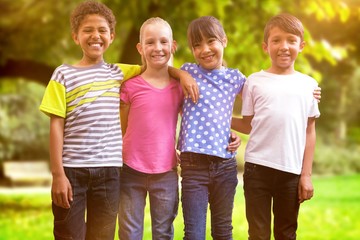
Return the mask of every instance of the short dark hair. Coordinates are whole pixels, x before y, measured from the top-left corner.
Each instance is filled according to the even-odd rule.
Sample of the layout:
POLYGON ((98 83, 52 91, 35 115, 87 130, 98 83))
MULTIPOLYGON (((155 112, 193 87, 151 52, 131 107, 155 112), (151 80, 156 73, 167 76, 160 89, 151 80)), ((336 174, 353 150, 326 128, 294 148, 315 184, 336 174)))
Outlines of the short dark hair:
POLYGON ((226 36, 224 29, 222 25, 218 19, 212 16, 202 16, 192 21, 189 25, 187 30, 187 34, 188 44, 191 49, 193 48, 194 44, 201 42, 203 37, 210 38, 215 38, 219 40, 221 42, 223 42, 223 39, 227 37, 226 36))
POLYGON ((86 16, 89 15, 93 14, 97 14, 105 18, 108 23, 110 30, 111 33, 115 33, 116 20, 112 10, 102 3, 93 0, 89 0, 81 3, 74 9, 70 17, 70 23, 72 32, 77 33, 78 30, 81 23, 86 16))
POLYGON ((289 33, 296 35, 300 37, 301 41, 303 41, 304 37, 304 29, 302 24, 300 20, 294 16, 290 14, 286 13, 281 13, 271 18, 267 23, 264 30, 264 41, 266 44, 269 36, 269 34, 270 30, 275 27, 279 27, 282 30, 289 33))

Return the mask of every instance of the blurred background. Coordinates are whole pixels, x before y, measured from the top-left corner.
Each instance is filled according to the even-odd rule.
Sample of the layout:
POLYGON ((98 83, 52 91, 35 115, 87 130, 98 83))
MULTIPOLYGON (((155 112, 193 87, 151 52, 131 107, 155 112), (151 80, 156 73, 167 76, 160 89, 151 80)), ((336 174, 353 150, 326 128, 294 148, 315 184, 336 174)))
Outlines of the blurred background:
MULTIPOLYGON (((315 196, 313 200, 301 206, 299 239, 314 240, 360 239, 360 191, 360 33, 360 0, 206 0, 102 0, 116 15, 117 21, 115 41, 105 54, 105 61, 140 64, 140 58, 135 46, 138 41, 139 29, 143 21, 150 17, 158 16, 168 21, 172 27, 178 46, 174 62, 174 67, 179 67, 185 62, 194 62, 187 45, 186 30, 191 20, 204 15, 213 15, 222 22, 229 41, 224 56, 229 67, 238 69, 246 75, 269 67, 270 62, 261 47, 264 26, 268 19, 278 13, 287 12, 299 18, 305 27, 306 46, 296 62, 296 69, 315 78, 322 89, 322 98, 320 104, 321 117, 317 121, 317 140, 313 171, 314 175, 315 196)), ((74 64, 82 58, 82 52, 71 38, 69 15, 80 0, 0 0, 0 210, 0 240, 7 239, 52 239, 52 221, 50 191, 51 176, 48 169, 49 155, 49 118, 38 110, 46 86, 55 68, 63 63, 74 64), (16 180, 29 181, 35 186, 44 185, 42 189, 32 188, 19 191, 12 185, 16 180)), ((242 189, 239 183, 234 210, 234 239, 246 239, 246 226, 242 189)), ((237 155, 240 175, 242 171, 244 150, 248 136, 240 135, 243 141, 237 155)), ((175 221, 175 239, 181 239, 183 226, 181 210, 175 221)), ((147 217, 144 239, 151 239, 150 217, 147 217)), ((241 104, 237 100, 233 115, 239 115, 241 104)))
MULTIPOLYGON (((116 62, 141 64, 140 58, 135 46, 138 41, 139 29, 143 21, 150 17, 159 16, 168 21, 173 29, 174 37, 178 43, 178 50, 175 55, 174 67, 180 67, 182 63, 194 60, 187 46, 186 35, 187 26, 191 20, 203 15, 214 15, 223 23, 229 42, 225 52, 225 59, 229 67, 240 69, 245 75, 269 67, 269 60, 261 48, 264 25, 269 18, 281 12, 288 12, 298 17, 303 23, 306 29, 305 38, 307 45, 296 62, 296 69, 314 77, 322 88, 322 97, 320 105, 321 115, 317 122, 317 147, 314 168, 315 173, 324 174, 360 172, 360 69, 359 65, 360 55, 360 0, 303 0, 299 1, 277 0, 210 0, 206 1, 186 0, 134 0, 130 1, 120 0, 102 0, 106 5, 112 9, 117 18, 116 35, 115 41, 106 53, 104 58, 108 62, 116 62)), ((49 118, 38 111, 42 95, 54 69, 62 63, 74 63, 80 60, 82 53, 78 46, 72 41, 69 23, 69 14, 80 1, 76 0, 64 0, 60 1, 50 0, 39 1, 35 0, 0 0, 1 17, 0 22, 0 162, 10 160, 48 160, 49 118)), ((237 102, 233 114, 239 114, 241 105, 237 102)), ((242 163, 242 147, 238 155, 239 162, 242 163)), ((244 141, 243 148, 246 143, 246 136, 243 136, 244 141)))

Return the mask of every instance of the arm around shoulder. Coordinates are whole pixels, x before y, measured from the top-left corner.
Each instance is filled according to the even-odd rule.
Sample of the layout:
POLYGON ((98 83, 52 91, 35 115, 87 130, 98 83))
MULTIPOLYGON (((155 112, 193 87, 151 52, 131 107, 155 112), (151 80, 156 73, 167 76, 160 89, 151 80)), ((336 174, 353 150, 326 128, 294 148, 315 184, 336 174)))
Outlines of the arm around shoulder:
POLYGON ((183 90, 185 97, 191 97, 191 98, 195 104, 198 100, 199 96, 199 90, 198 85, 194 78, 187 72, 183 70, 179 69, 169 66, 168 70, 171 77, 172 77, 179 80, 183 90))
POLYGON ((253 116, 243 116, 242 118, 240 117, 232 117, 231 126, 232 129, 235 130, 244 134, 248 134, 250 133, 252 129, 251 122, 253 118, 253 116))

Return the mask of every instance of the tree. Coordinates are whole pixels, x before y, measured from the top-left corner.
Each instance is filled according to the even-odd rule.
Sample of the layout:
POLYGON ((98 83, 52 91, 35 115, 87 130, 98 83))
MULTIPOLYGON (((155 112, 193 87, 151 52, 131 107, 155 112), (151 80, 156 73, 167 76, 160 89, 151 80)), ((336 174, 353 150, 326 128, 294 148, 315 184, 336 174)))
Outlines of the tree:
MULTIPOLYGON (((300 56, 297 62, 297 69, 308 74, 321 81, 323 99, 320 106, 322 111, 319 127, 324 129, 340 139, 345 136, 335 134, 339 126, 345 126, 341 132, 347 132, 347 125, 355 134, 360 131, 359 122, 360 108, 357 104, 360 97, 358 64, 360 56, 358 31, 360 7, 359 1, 349 0, 342 1, 326 0, 321 1, 307 0, 300 1, 270 0, 211 0, 207 1, 187 0, 180 1, 174 0, 163 1, 153 0, 101 0, 112 9, 117 19, 116 38, 104 56, 107 62, 141 63, 135 45, 138 41, 139 29, 144 20, 153 16, 162 17, 170 23, 179 46, 175 56, 174 65, 178 67, 184 62, 194 60, 187 45, 186 29, 191 20, 201 15, 215 15, 223 24, 229 40, 225 53, 225 59, 229 66, 238 68, 246 75, 269 66, 268 57, 263 53, 261 46, 264 25, 269 18, 280 12, 289 12, 300 18, 303 22, 306 29, 305 39, 308 45, 300 56), (350 97, 356 100, 350 102, 350 97)), ((14 115, 13 109, 5 104, 9 99, 4 98, 4 86, 12 85, 10 79, 17 85, 16 79, 22 78, 26 81, 34 81, 46 86, 55 67, 65 62, 74 63, 81 58, 81 50, 72 42, 68 17, 72 10, 81 0, 44 1, 30 0, 0 0, 2 15, 0 22, 0 84, 0 105, 0 125, 13 116, 22 119, 38 119, 38 112, 28 115, 14 115)), ((0 144, 9 143, 15 144, 13 134, 5 134, 4 126, 0 126, 0 144)), ((26 130, 23 134, 30 133, 32 126, 23 124, 26 130)), ((19 107, 27 101, 15 98, 19 107)), ((27 98, 31 96, 19 94, 15 95, 27 98)), ((240 107, 238 101, 236 107, 238 114, 240 107)), ((47 139, 39 141, 43 144, 47 139)))

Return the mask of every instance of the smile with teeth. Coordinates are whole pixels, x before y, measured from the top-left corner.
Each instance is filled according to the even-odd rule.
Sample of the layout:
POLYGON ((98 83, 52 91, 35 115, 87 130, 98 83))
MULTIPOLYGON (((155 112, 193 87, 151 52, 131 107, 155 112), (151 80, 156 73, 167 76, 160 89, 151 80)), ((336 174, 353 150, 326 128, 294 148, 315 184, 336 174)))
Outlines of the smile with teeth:
POLYGON ((90 43, 89 45, 92 47, 100 47, 103 45, 100 43, 90 43))
POLYGON ((204 60, 212 60, 213 56, 214 55, 208 55, 210 56, 205 56, 201 58, 204 60))
POLYGON ((165 56, 163 55, 153 55, 152 58, 157 58, 155 59, 163 58, 165 56))

